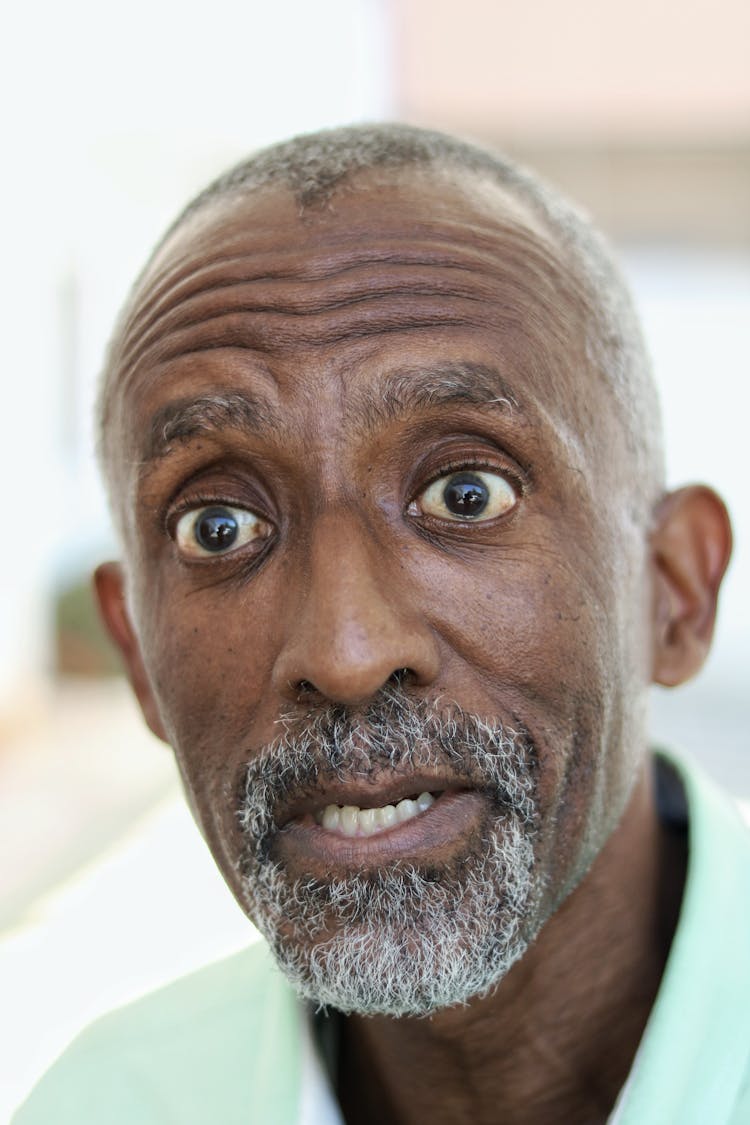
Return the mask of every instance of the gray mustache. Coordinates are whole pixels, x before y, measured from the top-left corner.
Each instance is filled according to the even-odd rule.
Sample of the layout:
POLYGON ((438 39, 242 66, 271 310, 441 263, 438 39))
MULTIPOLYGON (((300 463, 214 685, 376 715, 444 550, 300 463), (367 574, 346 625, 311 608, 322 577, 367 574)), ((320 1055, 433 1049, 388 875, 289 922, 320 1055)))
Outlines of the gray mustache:
POLYGON ((410 698, 401 688, 385 688, 367 708, 358 711, 339 705, 328 705, 297 720, 285 720, 285 730, 246 764, 238 788, 238 819, 247 844, 260 860, 265 857, 270 837, 275 832, 277 811, 293 799, 304 797, 331 783, 353 778, 365 779, 386 769, 396 774, 415 769, 435 769, 452 782, 488 792, 495 802, 513 811, 525 825, 533 826, 535 820, 538 761, 533 741, 520 724, 510 726, 465 712, 458 705, 410 698))

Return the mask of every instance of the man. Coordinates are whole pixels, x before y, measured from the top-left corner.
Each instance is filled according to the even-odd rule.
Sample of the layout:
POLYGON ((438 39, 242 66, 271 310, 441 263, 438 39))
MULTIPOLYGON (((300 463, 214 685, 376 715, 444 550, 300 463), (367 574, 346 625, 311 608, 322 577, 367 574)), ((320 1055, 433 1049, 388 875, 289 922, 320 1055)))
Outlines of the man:
POLYGON ((96 572, 98 599, 150 728, 173 746, 193 812, 233 893, 264 934, 285 977, 270 969, 261 947, 181 982, 93 1027, 40 1085, 18 1122, 575 1122, 736 1122, 749 1120, 746 952, 750 935, 748 844, 734 815, 694 768, 647 754, 646 701, 650 681, 674 686, 698 671, 708 649, 731 537, 723 504, 704 486, 664 493, 656 398, 630 301, 600 239, 573 209, 530 176, 493 156, 440 135, 400 126, 328 132, 272 148, 233 170, 200 195, 168 232, 134 288, 110 349, 101 398, 101 454, 124 555, 96 572))

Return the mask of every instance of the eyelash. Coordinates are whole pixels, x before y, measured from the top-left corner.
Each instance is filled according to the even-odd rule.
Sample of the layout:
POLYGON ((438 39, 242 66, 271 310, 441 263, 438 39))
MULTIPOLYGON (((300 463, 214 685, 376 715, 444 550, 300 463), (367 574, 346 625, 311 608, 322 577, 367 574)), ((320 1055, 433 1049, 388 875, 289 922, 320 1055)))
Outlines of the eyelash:
POLYGON ((487 458, 472 458, 457 458, 444 463, 437 472, 431 473, 426 481, 420 485, 411 495, 406 506, 412 503, 434 483, 444 477, 463 471, 479 471, 506 476, 518 491, 520 498, 527 493, 528 482, 520 472, 504 464, 500 465, 492 462, 487 458))
POLYGON ((247 501, 232 498, 225 492, 220 493, 203 493, 184 498, 177 505, 168 507, 163 521, 165 533, 174 538, 174 530, 181 517, 187 513, 201 508, 214 506, 233 507, 239 508, 252 512, 262 519, 272 522, 262 509, 261 505, 249 506, 247 501))

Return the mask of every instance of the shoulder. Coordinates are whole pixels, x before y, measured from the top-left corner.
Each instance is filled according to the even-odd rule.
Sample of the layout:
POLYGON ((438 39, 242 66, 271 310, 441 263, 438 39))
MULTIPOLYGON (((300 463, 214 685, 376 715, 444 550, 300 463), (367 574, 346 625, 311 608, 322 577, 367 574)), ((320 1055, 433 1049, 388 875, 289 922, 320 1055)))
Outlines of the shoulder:
POLYGON ((617 1121, 623 1125, 670 1121, 700 1125, 707 1121, 721 1125, 747 1120, 743 1113, 750 1093, 750 941, 750 835, 731 799, 689 759, 659 752, 668 761, 683 786, 687 816, 688 870, 680 915, 661 985, 636 1058, 636 1062, 617 1121))
POLYGON ((80 1035, 45 1076, 14 1119, 14 1125, 73 1125, 107 1121, 108 1125, 178 1122, 183 1125, 214 1120, 228 1123, 294 1119, 298 1082, 301 1017, 298 1002, 274 965, 265 943, 257 943, 248 949, 172 983, 95 1022, 80 1035), (252 1106, 265 1106, 254 1115, 252 1106), (263 1116, 273 1105, 272 1116, 263 1116))
MULTIPOLYGON (((715 880, 710 877, 712 868, 720 865, 732 881, 747 887, 750 877, 750 831, 741 816, 737 803, 690 757, 675 754, 659 748, 655 756, 659 765, 665 765, 682 790, 688 830, 689 850, 689 865, 687 895, 694 893, 697 899, 710 892, 715 880)), ((677 800, 670 792, 670 783, 659 787, 665 796, 668 815, 673 815, 677 800)))

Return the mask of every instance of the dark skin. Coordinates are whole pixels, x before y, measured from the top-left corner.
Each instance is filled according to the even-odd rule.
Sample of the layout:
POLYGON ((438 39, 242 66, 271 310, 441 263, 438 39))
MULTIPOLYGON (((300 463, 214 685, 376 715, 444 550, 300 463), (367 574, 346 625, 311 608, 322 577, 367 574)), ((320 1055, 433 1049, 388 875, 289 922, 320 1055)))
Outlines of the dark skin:
MULTIPOLYGON (((649 681, 676 684, 698 671, 711 641, 717 594, 731 546, 726 512, 714 494, 701 486, 662 497, 655 481, 633 481, 633 463, 611 392, 585 356, 586 298, 551 237, 521 205, 493 186, 414 174, 364 177, 336 192, 328 206, 300 214, 292 198, 278 189, 208 207, 172 237, 149 270, 120 343, 112 425, 113 472, 124 532, 125 559, 97 571, 98 598, 150 727, 173 746, 191 804, 224 877, 250 915, 253 907, 236 869, 242 847, 233 798, 245 762, 278 734, 278 721, 334 701, 357 710, 397 676, 407 691, 427 701, 452 700, 470 712, 528 730, 539 758, 538 898, 527 923, 532 946, 491 995, 422 1019, 350 1018, 345 1022, 340 1097, 347 1121, 604 1122, 627 1074, 659 983, 675 922, 686 857, 670 847, 656 816, 645 749, 644 698, 649 681), (456 519, 428 489, 459 470, 484 473, 498 505, 479 520, 456 519), (195 543, 193 515, 217 503, 249 515, 240 545, 212 554, 195 543)), ((435 867, 457 858, 485 812, 479 794, 454 821, 425 814, 422 844, 388 832, 358 854, 359 866, 428 857, 435 867)), ((324 829, 307 851, 290 821, 273 845, 290 874, 326 876, 352 859, 324 829)), ((370 777, 372 805, 396 786, 409 793, 410 778, 370 777)))

